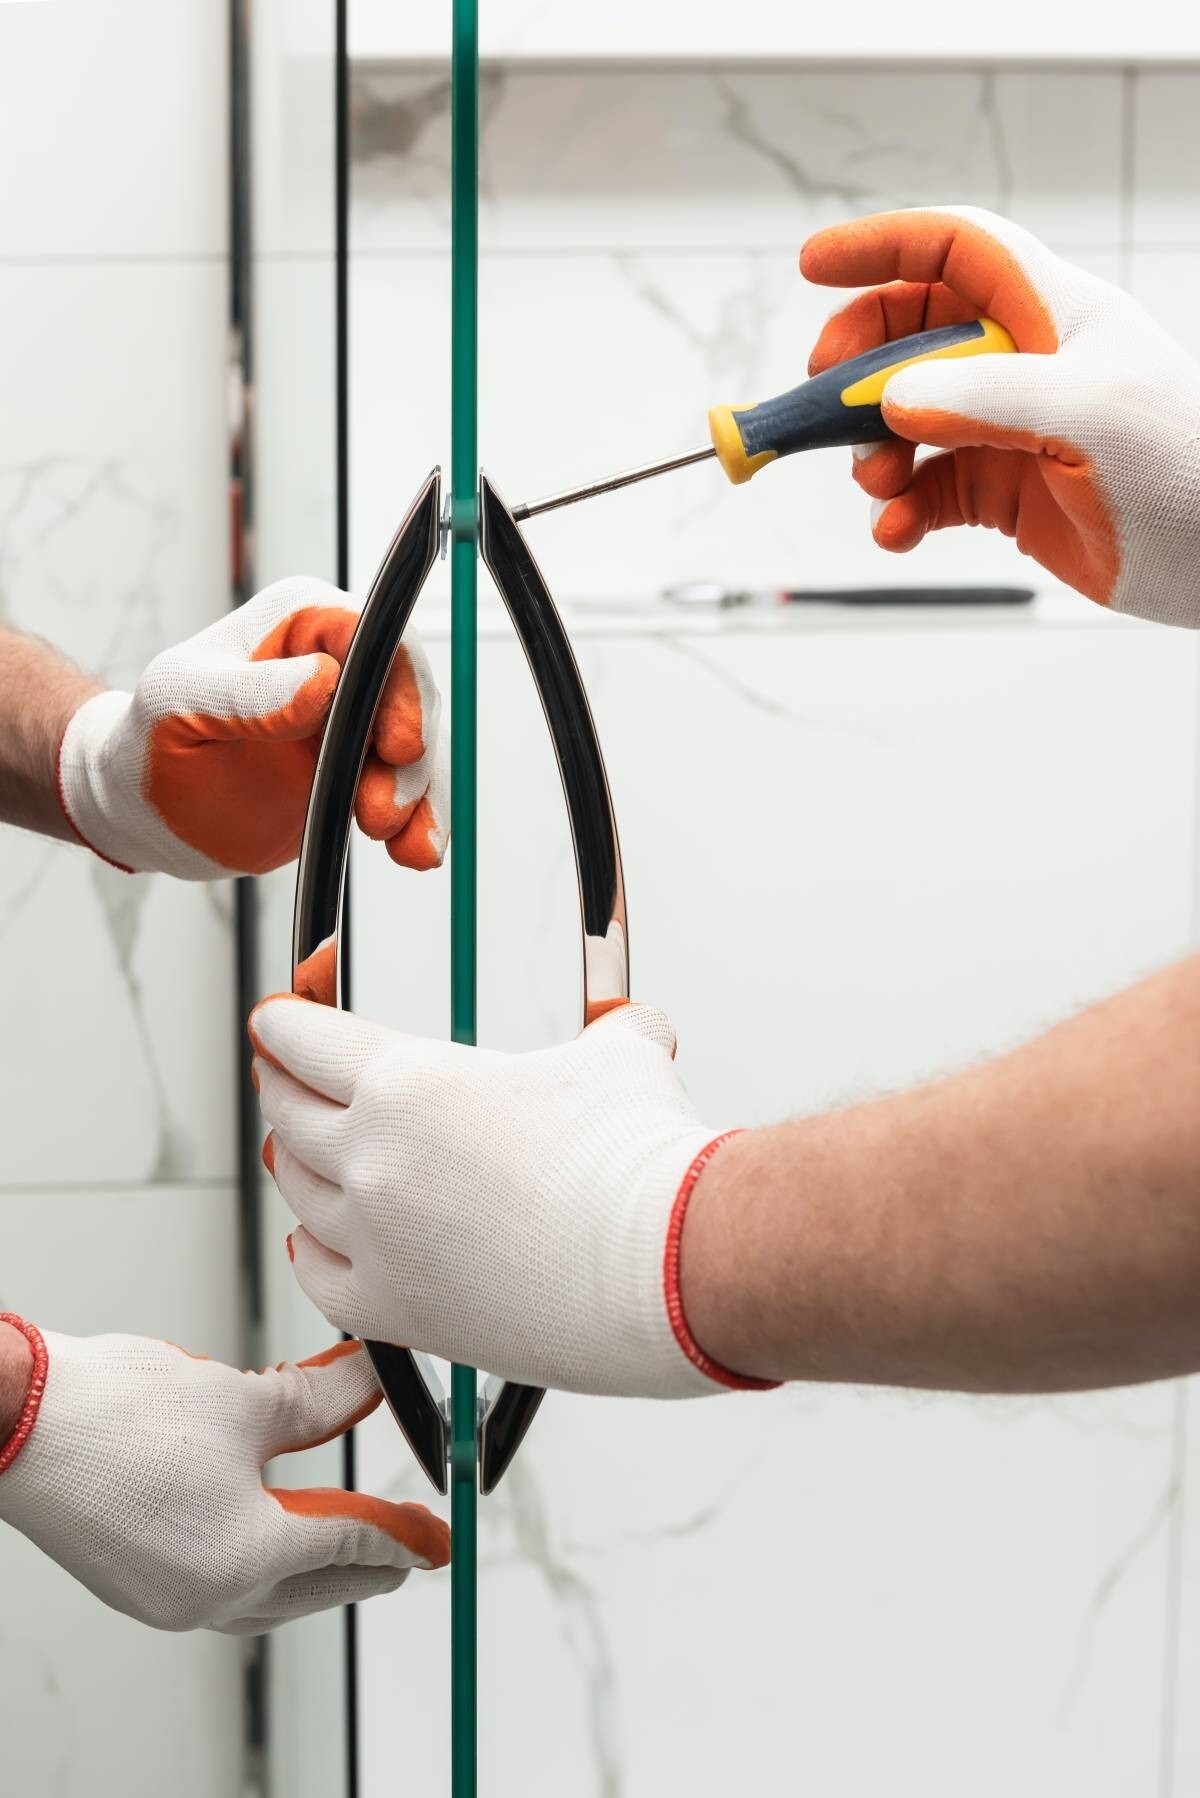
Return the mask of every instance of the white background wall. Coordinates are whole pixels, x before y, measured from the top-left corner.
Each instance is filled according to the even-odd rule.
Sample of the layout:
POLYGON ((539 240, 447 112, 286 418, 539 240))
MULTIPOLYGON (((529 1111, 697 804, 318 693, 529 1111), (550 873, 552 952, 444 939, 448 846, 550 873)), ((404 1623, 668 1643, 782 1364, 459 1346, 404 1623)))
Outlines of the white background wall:
MULTIPOLYGON (((706 1118, 751 1122, 900 1085, 997 1049, 1187 949, 1195 939, 1196 645, 1050 591, 1021 619, 802 617, 684 621, 654 601, 662 584, 691 575, 785 583, 1029 579, 1031 567, 997 537, 948 533, 899 563, 876 552, 843 453, 776 468, 736 493, 710 467, 534 523, 529 536, 569 614, 611 769, 626 858, 635 990, 669 1008, 681 1031, 681 1067, 706 1118)), ((774 1790, 846 1798, 880 1790, 922 1798, 1190 1793, 1200 1779, 1191 1690, 1200 1643, 1195 1581, 1200 1505, 1188 1443, 1193 1390, 1182 1385, 1080 1398, 994 1402, 805 1390, 668 1410, 553 1397, 481 1525, 482 1766, 490 1798, 774 1790)), ((482 89, 481 449, 485 466, 514 501, 703 440, 705 407, 795 381, 831 296, 805 291, 794 268, 797 246, 816 225, 878 207, 956 199, 1005 210, 1186 332, 1200 291, 1200 229, 1189 151, 1200 77, 1109 71, 492 69, 482 89)), ((418 479, 448 451, 447 97, 443 73, 372 68, 357 80, 352 362, 354 580, 364 585, 418 479)), ((481 1037, 513 1049, 561 1039, 576 1028, 578 975, 569 845, 544 730, 516 650, 493 610, 481 659, 481 1037)), ((447 1789, 446 1590, 428 1580, 362 1612, 367 1798, 447 1789)), ((402 883, 379 852, 355 854, 355 984, 359 1008, 414 1029, 446 1032, 447 878, 402 883)), ((421 1496, 412 1465, 387 1420, 364 1431, 362 1481, 375 1490, 421 1496)), ((444 570, 419 614, 445 669, 444 570)))
MULTIPOLYGON (((60 0, 54 5, 0 5, 0 618, 42 634, 116 685, 128 684, 154 651, 199 629, 229 604, 225 407, 227 113, 225 8, 208 0, 60 0)), ((121 875, 83 851, 6 832, 0 838, 0 948, 5 962, 0 1058, 0 1304, 66 1333, 139 1330, 240 1362, 232 1114, 235 1024, 229 891, 121 875)), ((107 1610, 14 1533, 0 1528, 0 1734, 4 1790, 65 1798, 233 1798, 242 1775, 241 1645, 218 1635, 161 1636, 107 1610)))

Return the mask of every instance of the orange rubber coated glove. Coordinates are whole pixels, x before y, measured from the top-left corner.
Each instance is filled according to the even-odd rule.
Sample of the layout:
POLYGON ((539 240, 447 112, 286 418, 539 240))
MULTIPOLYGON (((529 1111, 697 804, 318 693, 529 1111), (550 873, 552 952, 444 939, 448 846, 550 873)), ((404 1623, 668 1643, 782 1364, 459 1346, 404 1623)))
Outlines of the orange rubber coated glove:
MULTIPOLYGON (((69 722, 59 751, 58 780, 61 805, 76 833, 103 858, 129 871, 159 870, 186 879, 214 879, 233 873, 261 874, 296 858, 323 727, 360 610, 360 600, 314 578, 278 581, 194 637, 154 658, 131 693, 108 691, 86 701, 69 722)), ((389 675, 358 791, 356 818, 367 835, 384 840, 394 861, 419 870, 437 866, 445 853, 448 817, 448 752, 440 726, 440 701, 425 652, 409 631, 389 675)))
POLYGON ((110 1607, 163 1630, 258 1634, 299 1616, 396 1590, 413 1568, 443 1567, 449 1559, 448 1527, 421 1504, 397 1504, 345 1489, 271 1489, 262 1484, 262 1467, 272 1457, 331 1441, 376 1408, 382 1397, 361 1343, 343 1343, 299 1364, 246 1374, 159 1341, 119 1334, 77 1339, 42 1331, 7 1314, 0 1320, 23 1331, 33 1350, 33 1378, 21 1417, 7 1442, 0 1442, 0 1518, 12 1524, 110 1607))
POLYGON ((933 361, 900 370, 883 390, 883 417, 903 441, 864 446, 855 456, 854 477, 876 501, 872 534, 884 550, 909 551, 930 531, 970 523, 1001 530, 1058 579, 1112 609, 1191 628, 1200 625, 1200 366, 1123 291, 1061 259, 1022 228, 984 210, 950 207, 878 214, 820 231, 803 246, 800 269, 809 281, 836 286, 872 284, 829 319, 810 357, 810 373, 917 330, 990 314, 1010 331, 1020 354, 933 361), (914 465, 915 444, 931 445, 945 452, 914 465))

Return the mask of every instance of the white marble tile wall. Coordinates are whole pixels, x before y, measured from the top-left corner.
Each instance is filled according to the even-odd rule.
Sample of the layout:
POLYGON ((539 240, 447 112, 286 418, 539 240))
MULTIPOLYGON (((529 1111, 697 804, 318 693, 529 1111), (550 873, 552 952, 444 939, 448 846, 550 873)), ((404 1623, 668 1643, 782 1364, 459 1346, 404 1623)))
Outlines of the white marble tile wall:
MULTIPOLYGON (((116 685, 128 684, 154 651, 200 628, 229 604, 225 389, 227 297, 226 10, 203 0, 62 0, 54 6, 0 6, 0 478, 0 619, 42 634, 116 685)), ((229 891, 116 874, 86 852, 5 831, 0 836, 0 935, 6 970, 0 1046, 0 1289, 5 1303, 63 1331, 146 1329, 231 1358, 241 1355, 232 1114, 235 1028, 229 891)), ((241 1784, 243 1647, 214 1637, 165 1641, 102 1608, 10 1532, 0 1534, 0 1718, 13 1788, 80 1798, 147 1798, 166 1789, 207 1798, 241 1784)))
MULTIPOLYGON (((1122 72, 828 70, 750 73, 719 69, 673 74, 607 71, 485 73, 482 98, 481 457, 505 493, 528 497, 705 441, 707 406, 784 388, 802 376, 810 344, 836 297, 800 283, 795 253, 811 230, 855 212, 941 200, 970 201, 1010 213, 1107 278, 1127 279, 1134 216, 1128 188, 1138 126, 1151 111, 1122 72), (1054 120, 1053 154, 1044 146, 1045 121, 1054 120)), ((387 540, 398 501, 447 450, 449 335, 447 87, 443 77, 368 67, 356 79, 352 362, 357 456, 353 529, 357 563, 365 572, 387 540)), ((559 588, 572 595, 643 598, 680 577, 816 584, 918 578, 912 564, 887 559, 869 540, 867 502, 848 479, 848 452, 766 473, 736 492, 711 465, 538 522, 537 543, 559 588)), ((919 572, 930 579, 1019 579, 1021 561, 1010 544, 951 532, 925 546, 919 572)))
MULTIPOLYGON (((1194 643, 1057 600, 1018 622, 702 626, 641 613, 663 583, 698 574, 745 581, 1010 580, 1030 573, 1010 545, 977 533, 948 534, 902 564, 872 549, 860 498, 837 454, 769 473, 737 493, 704 469, 530 527, 553 586, 566 600, 610 764, 625 849, 636 988, 675 1014, 685 1075, 707 1115, 753 1120, 886 1089, 999 1047, 1184 950, 1195 940, 1197 661, 1194 643)), ((482 1508, 482 1740, 488 1792, 633 1798, 684 1788, 702 1798, 755 1787, 855 1798, 865 1793, 1184 1798, 1200 1777, 1192 1688, 1200 1665, 1200 1512, 1193 1391, 1182 1385, 1064 1400, 996 1404, 822 1391, 669 1410, 552 1399, 505 1488, 482 1508)), ((1011 213, 1186 332, 1200 292, 1200 225, 1189 225, 1188 140, 1200 76, 1007 70, 493 72, 483 97, 482 455, 514 499, 702 440, 706 405, 794 381, 829 297, 803 290, 795 248, 817 224, 879 206, 965 199, 1011 213)), ((410 492, 447 445, 449 347, 445 80, 374 67, 357 80, 352 355, 354 579, 367 580, 410 492)), ((578 982, 569 846, 543 727, 515 650, 498 629, 481 651, 481 1021, 483 1040, 518 1049, 574 1030, 578 982)), ((445 1789, 447 1594, 432 1580, 362 1612, 364 1798, 445 1789)), ((415 1029, 446 1030, 446 875, 405 883, 366 847, 355 854, 355 986, 361 1008, 415 1029)), ((417 1496, 416 1478, 386 1418, 362 1431, 363 1484, 417 1496)), ((426 614, 445 671, 438 583, 426 614)))

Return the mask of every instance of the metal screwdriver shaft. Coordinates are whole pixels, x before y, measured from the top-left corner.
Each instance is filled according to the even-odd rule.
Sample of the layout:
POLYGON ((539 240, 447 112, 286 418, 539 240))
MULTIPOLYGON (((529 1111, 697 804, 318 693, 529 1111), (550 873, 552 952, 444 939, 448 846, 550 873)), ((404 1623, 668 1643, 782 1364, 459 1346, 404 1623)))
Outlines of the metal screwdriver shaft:
POLYGON ((635 468, 587 485, 565 491, 513 509, 512 516, 517 523, 548 512, 689 466, 715 457, 717 453, 714 445, 710 444, 689 452, 635 468))

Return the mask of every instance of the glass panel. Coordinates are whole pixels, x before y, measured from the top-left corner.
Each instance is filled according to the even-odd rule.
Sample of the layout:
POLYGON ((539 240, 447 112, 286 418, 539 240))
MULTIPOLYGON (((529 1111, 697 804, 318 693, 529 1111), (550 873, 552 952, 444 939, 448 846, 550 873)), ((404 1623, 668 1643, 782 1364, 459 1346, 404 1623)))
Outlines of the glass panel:
MULTIPOLYGON (((248 361, 246 504, 252 590, 296 572, 337 579, 336 405, 335 8, 332 0, 255 0, 245 8, 249 82, 249 158, 247 295, 248 361)), ((297 1622, 263 1640, 266 1703, 265 1786, 273 1798, 349 1798, 344 1613, 333 1612, 297 1622)), ((327 1346, 334 1335, 298 1290, 281 1249, 292 1220, 264 1170, 259 1177, 263 1282, 260 1357, 263 1363, 304 1356, 327 1346)), ((289 990, 294 866, 254 882, 257 917, 257 992, 289 990)), ((269 1478, 277 1486, 342 1483, 342 1449, 337 1444, 273 1463, 269 1478)))
MULTIPOLYGON (((734 492, 707 466, 537 521, 527 532, 571 626, 608 760, 626 862, 636 990, 665 1005, 681 1031, 680 1066, 703 1116, 752 1122, 914 1080, 1020 1034, 1185 946, 1194 669, 1167 634, 1105 628, 1058 594, 1020 620, 747 606, 701 616, 662 603, 662 588, 701 576, 741 593, 921 579, 874 551, 843 455, 808 457, 734 492), (1143 696, 1136 739, 1110 733, 1133 678, 1143 696), (1164 808, 1141 814, 1161 768, 1183 769, 1164 808), (1080 934, 1102 889, 1110 928, 1080 934), (1061 692, 1076 708, 1064 742, 1061 692)), ((1157 1730, 1155 1678, 1168 1583, 1153 1531, 1171 1475, 1172 1395, 1164 1389, 1006 1405, 798 1388, 765 1399, 667 1408, 550 1395, 511 1473, 479 1512, 480 1756, 488 1798, 605 1798, 661 1791, 884 1791, 910 1763, 948 1793, 970 1764, 990 1795, 1021 1784, 1021 1765, 1055 1766, 1057 1787, 1114 1797, 1153 1779, 1138 1756, 1157 1730)), ((653 67, 532 59, 539 20, 571 11, 521 8, 526 60, 483 66, 479 437, 484 464, 509 501, 526 500, 699 442, 707 406, 795 381, 831 297, 798 281, 795 250, 808 232, 845 214, 944 199, 946 118, 958 119, 972 158, 955 172, 956 197, 1010 211, 1110 279, 1123 279, 1119 146, 1129 102, 1121 74, 695 63, 691 43, 653 67), (1039 153, 1028 124, 1050 109, 1072 121, 1070 168, 1039 153)), ((450 116, 445 64, 409 59, 379 31, 354 70, 352 413, 355 581, 364 581, 428 464, 446 455, 450 409, 450 116)), ((578 927, 567 826, 545 730, 512 634, 485 582, 479 600, 479 1039, 514 1050, 566 1039, 578 1025, 578 927)), ((430 1579, 363 1610, 362 1798, 450 1790, 447 1594, 430 1579)), ((359 1003, 399 1025, 446 1035, 446 877, 404 881, 368 848, 355 859, 355 947, 359 1003)), ((1016 584, 1039 576, 998 536, 962 532, 922 547, 925 579, 1016 584)), ((363 1433, 362 1484, 394 1496, 424 1496, 393 1429, 376 1420, 363 1433)), ((448 570, 436 570, 417 617, 445 688, 449 675, 448 570)))

